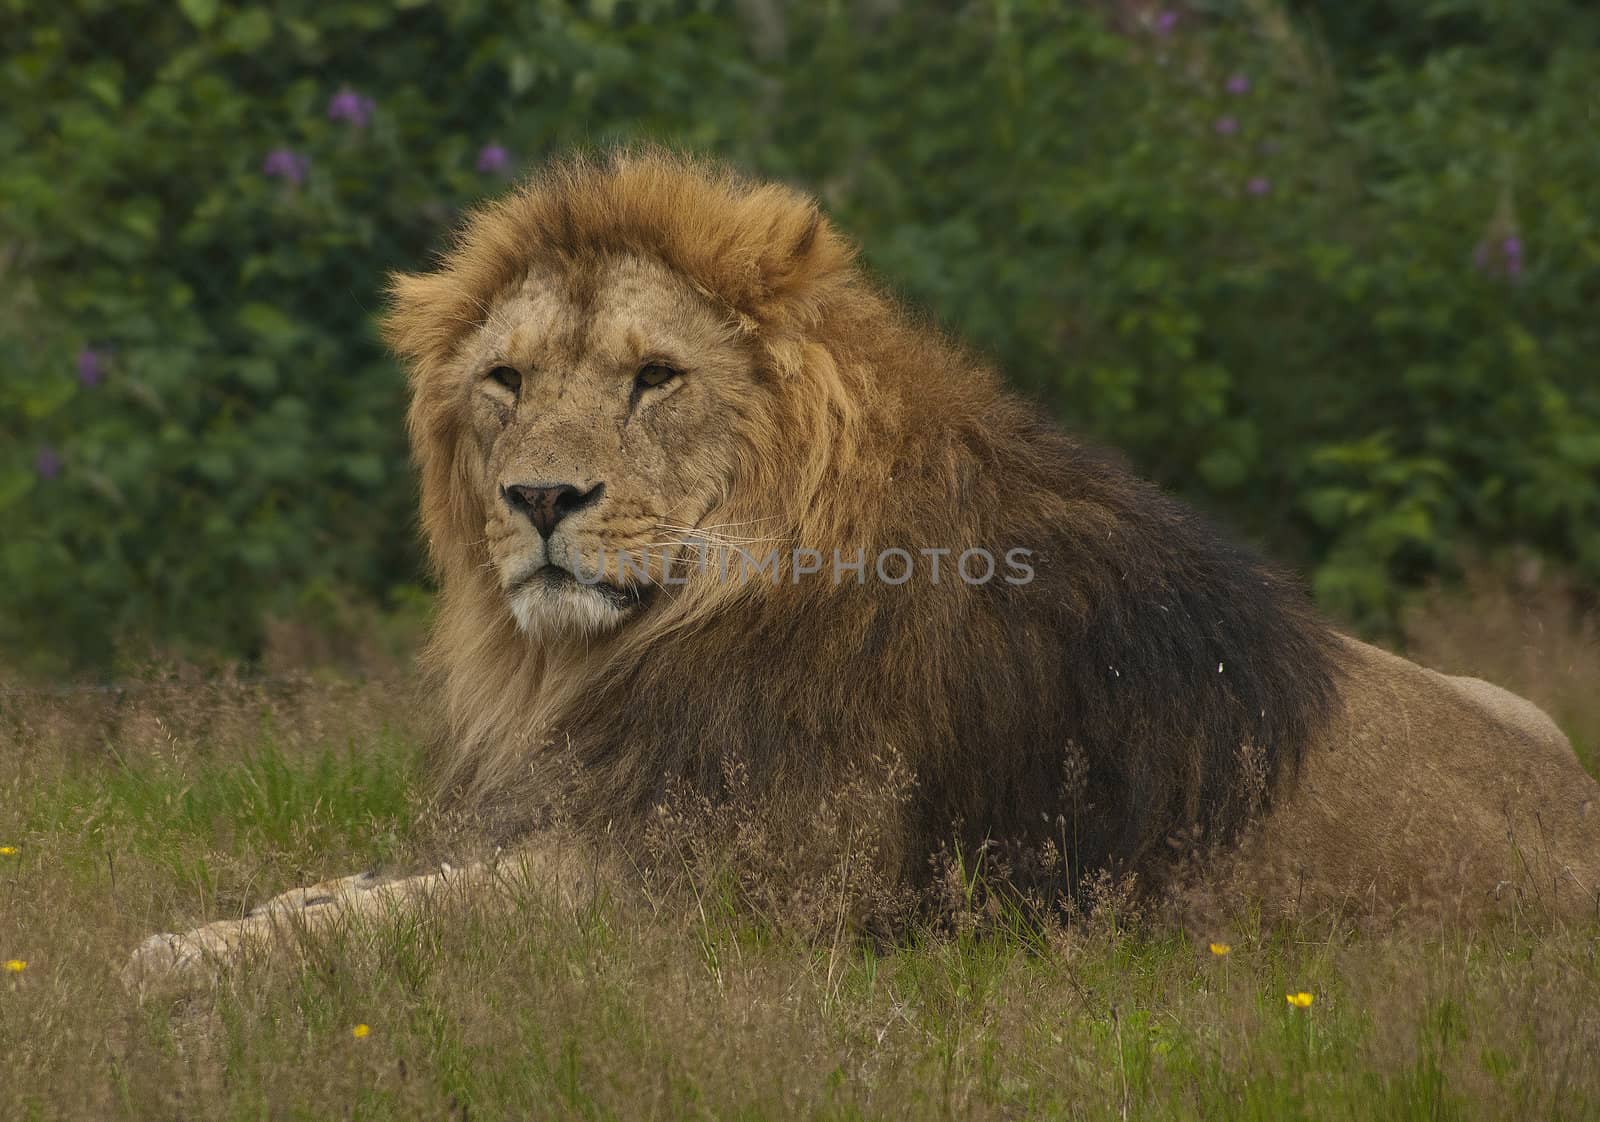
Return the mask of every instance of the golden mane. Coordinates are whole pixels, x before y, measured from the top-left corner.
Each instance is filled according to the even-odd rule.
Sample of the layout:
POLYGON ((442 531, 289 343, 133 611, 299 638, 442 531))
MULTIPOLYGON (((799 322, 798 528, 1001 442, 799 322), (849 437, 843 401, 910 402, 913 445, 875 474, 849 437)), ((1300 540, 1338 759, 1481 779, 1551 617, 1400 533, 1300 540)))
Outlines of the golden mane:
POLYGON ((394 303, 385 323, 388 343, 398 354, 419 362, 439 362, 481 320, 486 303, 540 262, 572 266, 601 256, 631 253, 656 257, 756 332, 778 334, 800 331, 814 321, 819 305, 859 280, 851 268, 854 249, 826 223, 812 200, 784 186, 751 182, 726 169, 656 150, 615 153, 602 160, 580 156, 552 166, 513 193, 473 211, 435 273, 395 275, 390 286, 394 303))

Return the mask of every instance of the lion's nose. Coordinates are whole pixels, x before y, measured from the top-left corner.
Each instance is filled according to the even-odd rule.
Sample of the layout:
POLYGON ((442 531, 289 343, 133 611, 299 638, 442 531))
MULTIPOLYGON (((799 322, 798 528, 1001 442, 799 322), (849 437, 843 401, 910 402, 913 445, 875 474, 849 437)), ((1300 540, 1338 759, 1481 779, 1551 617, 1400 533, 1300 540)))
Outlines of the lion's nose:
POLYGON ((503 485, 501 489, 503 499, 511 509, 527 516, 543 539, 548 539, 559 522, 569 514, 595 503, 603 494, 604 484, 600 483, 585 491, 571 484, 540 484, 503 485))

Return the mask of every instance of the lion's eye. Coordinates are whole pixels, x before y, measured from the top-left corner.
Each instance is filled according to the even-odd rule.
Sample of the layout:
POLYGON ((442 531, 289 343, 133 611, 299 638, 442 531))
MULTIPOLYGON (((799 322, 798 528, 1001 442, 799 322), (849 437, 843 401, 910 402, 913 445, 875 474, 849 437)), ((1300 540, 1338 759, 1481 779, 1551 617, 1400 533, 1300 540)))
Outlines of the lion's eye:
POLYGON ((641 368, 636 377, 636 385, 640 388, 652 388, 661 386, 679 375, 679 371, 667 365, 660 363, 649 363, 641 368))
POLYGON ((519 392, 522 380, 520 373, 516 370, 508 366, 497 366, 488 372, 487 377, 491 379, 515 394, 519 392))

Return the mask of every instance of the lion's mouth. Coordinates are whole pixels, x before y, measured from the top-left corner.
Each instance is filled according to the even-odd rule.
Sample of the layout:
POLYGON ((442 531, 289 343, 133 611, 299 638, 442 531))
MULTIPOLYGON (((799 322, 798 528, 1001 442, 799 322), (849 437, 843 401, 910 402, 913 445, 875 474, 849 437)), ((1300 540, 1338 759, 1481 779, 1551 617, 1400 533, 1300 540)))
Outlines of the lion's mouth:
POLYGON ((554 564, 547 563, 518 580, 509 591, 512 596, 528 589, 540 589, 552 594, 587 591, 596 594, 616 612, 629 612, 639 610, 648 604, 653 589, 650 585, 620 586, 601 579, 579 578, 572 571, 554 564))

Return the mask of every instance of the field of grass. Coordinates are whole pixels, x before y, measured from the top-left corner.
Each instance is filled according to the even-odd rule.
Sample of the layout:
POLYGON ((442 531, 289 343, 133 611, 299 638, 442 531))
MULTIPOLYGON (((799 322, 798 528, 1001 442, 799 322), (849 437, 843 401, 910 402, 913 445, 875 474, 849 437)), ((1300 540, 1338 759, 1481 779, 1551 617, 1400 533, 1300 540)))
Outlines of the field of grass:
MULTIPOLYGON (((1313 920, 1268 929, 1242 916, 1204 931, 1107 911, 1064 927, 921 933, 894 944, 807 936, 734 907, 716 893, 678 900, 600 894, 573 906, 531 895, 509 912, 454 909, 445 923, 398 922, 336 933, 307 947, 305 961, 255 962, 188 996, 129 994, 117 973, 143 935, 227 916, 279 889, 385 862, 398 868, 437 855, 438 836, 419 814, 419 727, 406 682, 209 685, 151 680, 131 694, 0 695, 0 960, 14 960, 0 976, 0 1118, 937 1118, 1600 1118, 1600 925, 1559 929, 1514 918, 1476 929, 1313 920)), ((1539 681, 1587 752, 1600 742, 1600 659, 1587 639, 1545 635, 1539 681)), ((1475 640, 1419 621, 1419 642, 1445 643, 1460 658, 1475 640)))

